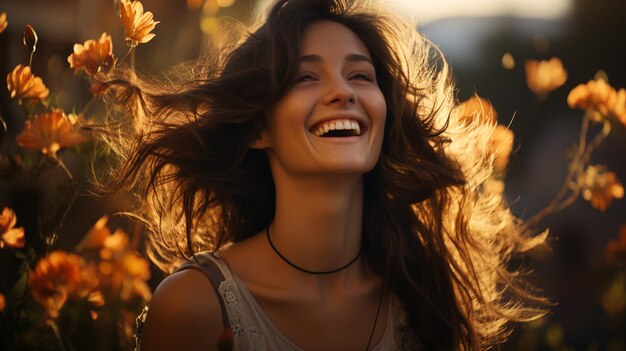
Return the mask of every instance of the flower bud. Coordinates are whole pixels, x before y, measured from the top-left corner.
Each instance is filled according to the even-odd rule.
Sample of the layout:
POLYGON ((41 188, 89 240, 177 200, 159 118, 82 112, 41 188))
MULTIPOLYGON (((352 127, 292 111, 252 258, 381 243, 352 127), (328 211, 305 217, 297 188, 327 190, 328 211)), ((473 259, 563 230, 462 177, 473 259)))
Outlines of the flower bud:
POLYGON ((35 52, 38 39, 37 35, 34 29, 31 25, 27 24, 25 27, 24 31, 23 42, 24 44, 28 49, 31 53, 35 52))
POLYGON ((4 13, 0 13, 0 33, 1 33, 7 28, 8 24, 6 13, 2 12, 4 13))

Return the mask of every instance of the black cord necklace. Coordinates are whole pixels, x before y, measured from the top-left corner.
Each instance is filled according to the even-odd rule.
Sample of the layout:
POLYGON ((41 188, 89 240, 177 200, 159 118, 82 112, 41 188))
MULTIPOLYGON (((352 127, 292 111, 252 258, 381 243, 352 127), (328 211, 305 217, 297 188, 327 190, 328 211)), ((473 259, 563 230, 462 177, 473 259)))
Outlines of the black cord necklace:
MULTIPOLYGON (((311 271, 300 267, 296 265, 290 261, 280 253, 273 243, 271 239, 269 229, 269 225, 266 229, 266 233, 267 239, 270 245, 276 254, 285 262, 294 268, 301 271, 306 273, 319 275, 326 274, 334 273, 342 270, 348 267, 354 263, 360 256, 363 250, 362 245, 357 254, 353 259, 343 266, 339 267, 339 268, 327 271, 311 271)), ((368 351, 370 347, 374 334, 379 317, 380 312, 382 304, 384 293, 384 286, 382 286, 377 308, 372 330, 369 337, 365 350, 368 351)))
POLYGON ((319 275, 328 274, 334 273, 345 269, 353 264, 360 257, 362 250, 362 245, 356 256, 350 261, 346 264, 338 268, 332 270, 324 271, 313 271, 302 268, 298 266, 290 261, 280 253, 273 243, 271 239, 269 229, 269 225, 266 229, 266 233, 267 239, 270 245, 276 254, 285 262, 291 266, 298 270, 306 273, 319 275))

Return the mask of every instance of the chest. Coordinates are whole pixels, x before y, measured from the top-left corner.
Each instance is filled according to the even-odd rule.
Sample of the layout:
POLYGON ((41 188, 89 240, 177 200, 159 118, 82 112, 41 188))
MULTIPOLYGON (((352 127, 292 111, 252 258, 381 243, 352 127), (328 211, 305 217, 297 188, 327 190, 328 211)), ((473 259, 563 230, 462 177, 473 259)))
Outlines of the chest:
POLYGON ((387 306, 381 305, 379 311, 379 296, 323 302, 318 301, 291 303, 268 301, 259 297, 257 301, 274 326, 286 337, 300 347, 306 350, 346 350, 363 351, 369 343, 369 349, 377 343, 382 336, 386 324, 387 306))
POLYGON ((370 350, 383 339, 389 317, 389 305, 385 296, 381 297, 380 290, 358 296, 351 296, 321 299, 285 298, 285 294, 279 294, 252 288, 248 289, 238 289, 240 296, 239 317, 233 316, 236 321, 241 320, 243 328, 234 325, 234 334, 248 334, 253 339, 260 336, 264 339, 250 349, 260 348, 291 350, 348 350, 360 351, 365 350, 368 344, 370 350))

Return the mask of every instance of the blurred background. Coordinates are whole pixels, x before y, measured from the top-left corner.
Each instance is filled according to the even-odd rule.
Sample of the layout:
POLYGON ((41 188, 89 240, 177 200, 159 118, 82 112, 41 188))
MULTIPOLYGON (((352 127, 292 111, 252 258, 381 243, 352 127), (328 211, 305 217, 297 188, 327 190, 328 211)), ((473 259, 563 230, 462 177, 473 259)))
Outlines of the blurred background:
MULTIPOLYGON (((388 0, 386 5, 417 21, 419 30, 440 48, 452 67, 460 102, 477 94, 491 102, 498 114, 499 123, 509 125, 516 138, 506 180, 506 195, 516 216, 527 219, 547 205, 562 185, 567 173, 568 161, 578 137, 583 111, 569 109, 566 101, 568 93, 576 86, 594 78, 601 70, 614 88, 626 88, 626 0, 404 0, 388 0), (524 64, 529 59, 546 59, 559 57, 568 75, 566 83, 541 101, 528 89, 524 64)), ((546 218, 536 229, 550 228, 552 252, 535 253, 522 262, 535 271, 531 279, 556 304, 542 320, 518 327, 505 345, 504 350, 626 350, 624 313, 626 306, 624 269, 608 263, 605 256, 607 242, 618 237, 621 226, 626 225, 626 201, 617 201, 604 212, 597 211, 580 198, 571 207, 546 218)), ((88 80, 74 73, 67 61, 74 44, 97 38, 105 31, 112 36, 114 54, 121 58, 128 51, 114 0, 1 0, 0 13, 7 13, 8 27, 0 36, 0 72, 5 76, 18 64, 28 64, 29 53, 22 43, 24 25, 32 24, 40 38, 32 64, 33 70, 56 95, 56 103, 66 111, 81 111, 90 99, 88 80)), ((158 75, 172 66, 208 53, 206 44, 220 17, 232 17, 247 25, 266 1, 262 0, 143 0, 144 7, 159 21, 152 41, 137 47, 136 69, 140 72, 158 75)), ((63 172, 57 169, 44 173, 45 182, 10 182, 0 178, 0 207, 10 206, 20 215, 18 224, 27 231, 37 225, 37 219, 28 214, 33 207, 45 210, 47 190, 63 182, 63 172)), ((58 234, 57 247, 70 251, 101 215, 124 209, 124 199, 95 199, 84 185, 58 234)), ((592 156, 592 164, 602 164, 615 173, 621 182, 626 182, 626 131, 617 128, 592 156)), ((8 90, 1 88, 0 109, 7 125, 7 137, 13 138, 22 130, 24 111, 10 101, 8 90)), ((85 180, 85 161, 66 152, 63 159, 78 181, 85 180)), ((164 275, 153 268, 150 285, 154 288, 164 275)), ((2 279, 10 279, 10 272, 2 272, 2 279)))

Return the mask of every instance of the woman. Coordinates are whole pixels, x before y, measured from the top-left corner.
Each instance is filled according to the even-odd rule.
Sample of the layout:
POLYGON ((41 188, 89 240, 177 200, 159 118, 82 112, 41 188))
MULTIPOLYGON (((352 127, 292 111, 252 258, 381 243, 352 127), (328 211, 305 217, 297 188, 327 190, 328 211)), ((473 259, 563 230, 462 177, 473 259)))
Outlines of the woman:
POLYGON ((197 78, 176 86, 157 85, 129 78, 114 80, 117 102, 134 107, 134 134, 106 140, 121 154, 122 165, 114 184, 142 191, 139 213, 150 226, 148 251, 153 261, 168 272, 188 261, 156 288, 142 331, 141 350, 214 349, 225 328, 232 330, 235 350, 364 350, 414 349, 435 350, 482 349, 503 341, 509 321, 526 321, 541 316, 541 310, 528 307, 521 302, 538 301, 518 280, 519 272, 505 269, 511 254, 539 244, 544 238, 530 238, 524 234, 498 194, 481 189, 494 165, 487 143, 494 126, 479 115, 472 119, 453 113, 452 88, 445 63, 439 73, 430 63, 432 48, 408 25, 377 8, 347 0, 277 0, 260 26, 231 47, 215 62, 203 64, 197 78))

